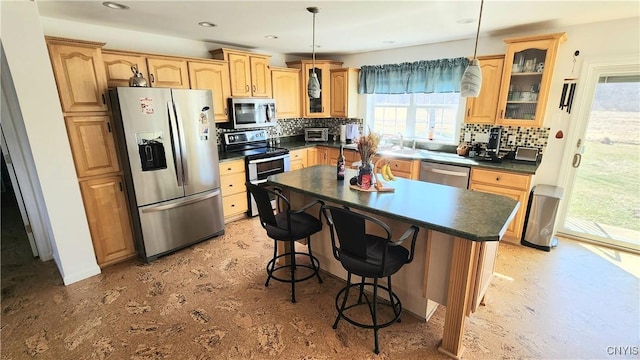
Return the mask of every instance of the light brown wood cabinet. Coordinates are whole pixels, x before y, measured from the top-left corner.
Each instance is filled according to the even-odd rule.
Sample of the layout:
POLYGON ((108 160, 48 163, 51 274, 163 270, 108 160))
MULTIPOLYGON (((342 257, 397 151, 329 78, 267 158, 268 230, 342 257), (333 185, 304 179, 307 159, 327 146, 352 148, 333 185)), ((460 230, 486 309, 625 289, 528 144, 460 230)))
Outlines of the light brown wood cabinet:
POLYGON ((243 217, 248 209, 248 201, 245 183, 246 182, 245 163, 243 159, 242 160, 226 161, 219 164, 221 184, 221 188, 223 205, 223 211, 225 223, 236 220, 243 217))
POLYGON ((129 215, 122 176, 116 175, 97 178, 80 182, 80 186, 88 219, 93 244, 98 264, 103 267, 128 259, 135 256, 135 251, 131 229, 131 223, 129 215))
POLYGON ((541 127, 544 123, 544 117, 547 105, 550 86, 558 48, 559 44, 566 40, 566 33, 556 33, 552 34, 505 39, 507 45, 498 106, 498 124, 505 125, 541 127))
POLYGON ((358 106, 358 96, 357 92, 359 69, 351 68, 330 69, 330 115, 333 117, 337 117, 352 118, 357 116, 358 106))
POLYGON ((317 153, 316 159, 316 163, 319 165, 328 165, 329 163, 329 148, 327 147, 322 147, 318 146, 320 147, 316 147, 316 155, 317 153))
POLYGON ((307 89, 308 80, 313 71, 313 65, 311 60, 300 60, 286 63, 288 67, 302 69, 300 90, 302 101, 302 113, 303 117, 314 118, 330 117, 330 103, 331 99, 330 80, 330 69, 342 68, 342 62, 327 60, 315 60, 315 72, 319 81, 321 89, 320 98, 316 99, 309 99, 307 89))
POLYGON ((272 92, 276 105, 276 114, 277 118, 297 118, 301 117, 300 96, 300 69, 284 68, 271 67, 272 88, 272 92))
POLYGON ((228 99, 230 95, 230 85, 228 63, 224 61, 211 60, 209 61, 188 61, 189 77, 190 85, 192 89, 198 89, 211 90, 213 98, 213 109, 215 122, 229 122, 228 109, 228 99))
POLYGON ((317 165, 318 156, 316 147, 312 147, 307 149, 307 166, 312 166, 317 165))
POLYGON ((103 56, 107 82, 109 87, 123 86, 129 86, 129 79, 133 74, 131 67, 135 65, 145 78, 150 87, 175 88, 189 89, 189 80, 187 62, 186 58, 174 57, 157 55, 115 50, 105 50, 103 56))
POLYGON ((130 216, 125 192, 123 186, 122 175, 112 130, 110 114, 106 102, 107 80, 106 71, 109 67, 122 78, 126 77, 126 87, 131 73, 130 64, 113 62, 113 58, 109 58, 109 65, 103 62, 101 48, 103 44, 69 39, 46 37, 47 43, 61 103, 67 132, 80 186, 97 262, 101 268, 134 257, 135 253, 130 216))
POLYGON ((482 242, 478 248, 477 263, 474 267, 475 271, 473 275, 475 279, 471 295, 471 300, 467 312, 467 316, 471 312, 476 312, 480 304, 483 304, 485 296, 492 279, 496 261, 499 245, 499 241, 491 241, 489 242, 482 242))
POLYGON ((290 151, 289 156, 290 154, 290 169, 291 171, 301 169, 307 167, 307 149, 297 149, 299 150, 294 150, 290 151))
POLYGON ((101 52, 102 43, 46 37, 49 54, 58 90, 63 112, 108 112, 106 93, 107 88, 105 74, 101 52))
MULTIPOLYGON (((416 180, 419 178, 420 164, 420 160, 393 158, 386 156, 389 162, 392 172, 394 176, 403 178, 416 180)), ((381 158, 377 155, 373 157, 373 162, 374 164, 381 158)), ((382 162, 381 162, 376 170, 379 172, 382 162)))
POLYGON ((115 173, 119 172, 120 168, 117 156, 110 118, 108 115, 99 115, 75 116, 65 116, 67 132, 71 147, 78 178, 115 173))
POLYGON ((215 59, 223 60, 228 62, 231 87, 231 96, 236 97, 271 97, 271 77, 269 65, 270 56, 222 48, 210 51, 211 55, 215 59))
POLYGON ((189 82, 187 61, 183 59, 164 57, 147 57, 147 65, 149 73, 149 78, 147 79, 151 87, 176 88, 180 88, 189 89, 189 82))
POLYGON ((146 61, 146 57, 140 54, 105 50, 103 50, 102 54, 107 80, 108 87, 129 87, 129 80, 133 75, 131 68, 135 66, 148 82, 150 81, 146 61))
POLYGON ((472 97, 466 98, 466 105, 464 123, 488 124, 492 124, 496 123, 498 103, 500 92, 504 62, 504 55, 496 55, 494 56, 482 56, 478 57, 482 74, 482 86, 478 97, 472 97))
POLYGON ((504 236, 504 240, 514 243, 520 243, 523 227, 529 193, 531 187, 532 175, 520 174, 510 172, 490 170, 486 169, 472 168, 471 173, 469 189, 479 191, 502 195, 509 197, 520 202, 520 206, 512 222, 509 224, 504 236))

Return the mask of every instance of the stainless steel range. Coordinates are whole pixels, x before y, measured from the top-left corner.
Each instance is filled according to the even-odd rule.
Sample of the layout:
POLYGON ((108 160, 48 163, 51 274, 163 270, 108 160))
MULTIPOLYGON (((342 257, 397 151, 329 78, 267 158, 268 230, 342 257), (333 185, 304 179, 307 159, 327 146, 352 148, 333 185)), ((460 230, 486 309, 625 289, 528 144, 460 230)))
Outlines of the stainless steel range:
MULTIPOLYGON (((290 171, 290 159, 289 150, 284 148, 269 146, 266 130, 250 130, 246 131, 224 133, 224 150, 227 152, 233 152, 243 155, 245 159, 246 180, 254 184, 262 186, 266 186, 267 177, 270 175, 290 171)), ((257 205, 252 197, 248 192, 248 216, 254 216, 258 215, 257 205)))

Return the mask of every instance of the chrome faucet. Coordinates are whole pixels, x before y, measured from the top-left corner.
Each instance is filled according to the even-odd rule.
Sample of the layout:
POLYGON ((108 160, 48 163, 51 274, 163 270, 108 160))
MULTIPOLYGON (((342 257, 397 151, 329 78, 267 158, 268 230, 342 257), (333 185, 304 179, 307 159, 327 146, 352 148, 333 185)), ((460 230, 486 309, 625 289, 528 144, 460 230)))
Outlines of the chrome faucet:
POLYGON ((400 132, 398 132, 399 140, 399 145, 401 150, 404 147, 403 143, 404 145, 403 138, 403 134, 400 132))

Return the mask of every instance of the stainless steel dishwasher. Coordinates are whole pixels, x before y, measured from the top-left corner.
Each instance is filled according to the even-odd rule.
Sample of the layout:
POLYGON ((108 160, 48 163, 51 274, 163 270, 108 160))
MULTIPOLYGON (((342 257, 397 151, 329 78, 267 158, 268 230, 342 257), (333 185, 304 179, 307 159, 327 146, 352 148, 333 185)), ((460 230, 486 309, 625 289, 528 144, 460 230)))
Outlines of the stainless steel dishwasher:
POLYGON ((421 164, 420 176, 419 180, 429 182, 463 188, 468 188, 470 169, 469 167, 450 165, 437 163, 426 161, 422 161, 421 164))

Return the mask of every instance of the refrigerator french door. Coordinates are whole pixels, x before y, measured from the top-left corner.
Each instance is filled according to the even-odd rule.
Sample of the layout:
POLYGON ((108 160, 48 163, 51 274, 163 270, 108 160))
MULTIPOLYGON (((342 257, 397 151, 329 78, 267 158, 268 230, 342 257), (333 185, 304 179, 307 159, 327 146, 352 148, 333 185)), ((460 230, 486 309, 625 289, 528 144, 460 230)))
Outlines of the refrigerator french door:
POLYGON ((120 87, 109 90, 121 158, 123 165, 136 237, 136 247, 141 258, 148 261, 206 239, 222 234, 224 230, 218 161, 218 153, 213 114, 212 96, 210 90, 196 90, 138 87, 120 87))

